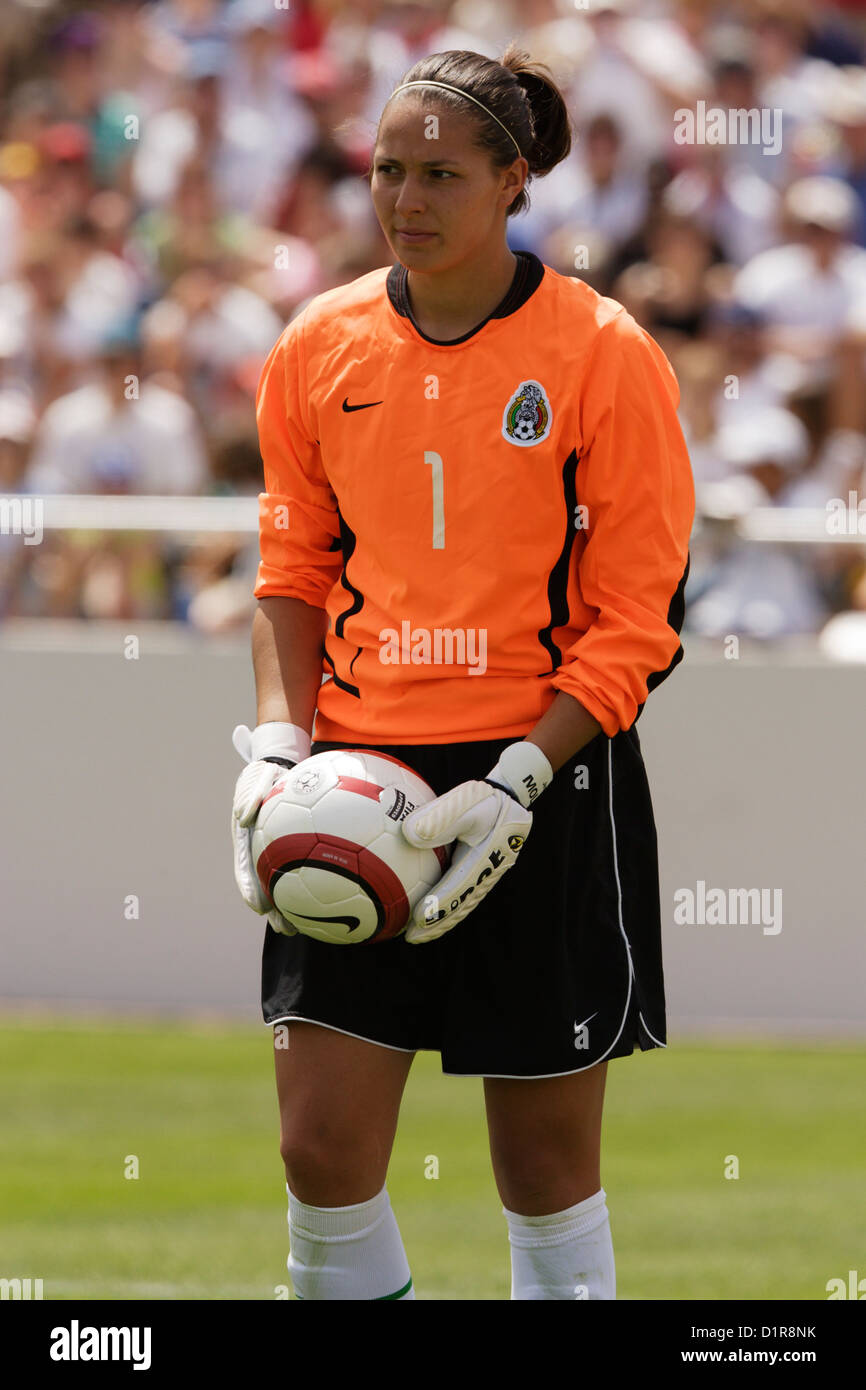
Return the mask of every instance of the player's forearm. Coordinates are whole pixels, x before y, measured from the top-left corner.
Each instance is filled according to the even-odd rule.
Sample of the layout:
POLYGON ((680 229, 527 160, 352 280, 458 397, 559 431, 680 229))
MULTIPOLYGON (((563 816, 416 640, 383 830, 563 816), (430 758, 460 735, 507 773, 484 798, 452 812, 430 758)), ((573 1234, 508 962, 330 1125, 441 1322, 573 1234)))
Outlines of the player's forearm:
POLYGON ((546 756, 554 772, 601 731, 601 726, 574 697, 562 691, 558 691, 552 703, 533 729, 526 734, 526 739, 538 746, 546 756))
POLYGON ((322 654, 327 625, 327 613, 293 597, 269 597, 261 599, 252 624, 252 654, 256 688, 258 724, 274 721, 290 723, 311 732, 322 673, 322 654))

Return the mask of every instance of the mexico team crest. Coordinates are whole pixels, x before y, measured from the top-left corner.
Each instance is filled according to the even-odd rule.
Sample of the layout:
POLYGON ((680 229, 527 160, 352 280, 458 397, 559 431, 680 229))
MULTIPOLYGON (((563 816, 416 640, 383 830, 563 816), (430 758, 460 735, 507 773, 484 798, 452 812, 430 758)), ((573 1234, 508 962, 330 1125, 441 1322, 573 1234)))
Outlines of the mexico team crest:
POLYGON ((528 380, 521 383, 508 402, 503 415, 502 434, 505 439, 520 447, 528 447, 539 443, 548 437, 552 423, 552 409, 543 387, 536 380, 528 380))

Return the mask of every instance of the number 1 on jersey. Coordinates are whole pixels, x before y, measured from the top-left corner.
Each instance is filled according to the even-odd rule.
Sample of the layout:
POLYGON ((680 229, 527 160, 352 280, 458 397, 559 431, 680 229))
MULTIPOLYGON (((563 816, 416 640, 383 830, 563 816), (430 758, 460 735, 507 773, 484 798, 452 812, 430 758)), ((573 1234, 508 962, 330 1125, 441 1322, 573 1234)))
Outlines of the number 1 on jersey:
POLYGON ((433 502, 433 526, 432 547, 437 549, 444 548, 445 542, 444 493, 444 483, 443 462, 440 454, 430 450, 424 450, 424 463, 432 466, 433 502))

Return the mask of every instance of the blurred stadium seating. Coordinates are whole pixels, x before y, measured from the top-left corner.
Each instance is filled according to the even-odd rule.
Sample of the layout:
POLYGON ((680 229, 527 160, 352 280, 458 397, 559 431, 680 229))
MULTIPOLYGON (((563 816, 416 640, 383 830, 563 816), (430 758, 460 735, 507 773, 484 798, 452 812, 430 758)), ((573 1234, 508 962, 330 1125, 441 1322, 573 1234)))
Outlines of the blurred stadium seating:
POLYGON ((408 66, 425 52, 463 47, 497 56, 511 36, 551 67, 567 93, 579 137, 568 160, 530 187, 532 208, 509 223, 509 241, 625 304, 666 350, 681 382, 681 414, 699 490, 685 631, 718 639, 732 632, 764 642, 811 633, 833 659, 866 659, 866 518, 855 510, 866 489, 866 67, 866 5, 860 0, 815 7, 806 0, 592 0, 392 2, 388 0, 144 0, 7 0, 0 22, 0 491, 6 503, 0 537, 0 619, 169 619, 206 633, 242 632, 250 620, 257 544, 247 525, 172 529, 173 503, 129 515, 129 527, 103 528, 104 511, 50 509, 52 495, 249 498, 262 487, 252 404, 260 366, 282 327, 313 295, 392 261, 362 180, 383 101, 408 66), (677 114, 698 104, 724 111, 761 111, 779 125, 772 139, 679 143, 677 114), (47 499, 43 543, 23 545, 8 500, 28 495, 47 499), (826 506, 852 502, 846 536, 829 532, 826 506))

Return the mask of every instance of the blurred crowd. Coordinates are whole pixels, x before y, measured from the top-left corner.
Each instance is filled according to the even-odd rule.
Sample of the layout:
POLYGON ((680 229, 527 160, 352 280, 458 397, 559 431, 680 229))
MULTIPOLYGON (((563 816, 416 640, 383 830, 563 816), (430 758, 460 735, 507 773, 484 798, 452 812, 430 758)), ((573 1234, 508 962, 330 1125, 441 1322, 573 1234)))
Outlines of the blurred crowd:
MULTIPOLYGON (((551 69, 567 96, 577 135, 571 155, 546 178, 530 183, 531 209, 509 221, 509 242, 622 303, 659 342, 674 365, 699 497, 686 630, 767 638, 824 631, 835 615, 866 613, 866 515, 863 545, 756 545, 739 538, 732 520, 755 507, 814 507, 866 493, 866 0, 747 0, 735 5, 703 0, 269 0, 5 0, 0 13, 0 497, 54 494, 256 495, 262 486, 253 401, 262 362, 284 326, 314 295, 394 261, 374 216, 364 177, 381 108, 403 72, 421 56, 444 49, 473 49, 496 59, 512 37, 551 69), (735 128, 718 118, 738 111, 764 117, 735 128)), ((6 524, 0 534, 0 617, 175 618, 207 633, 237 629, 249 623, 257 553, 255 537, 47 530, 41 545, 24 546, 6 524)))

